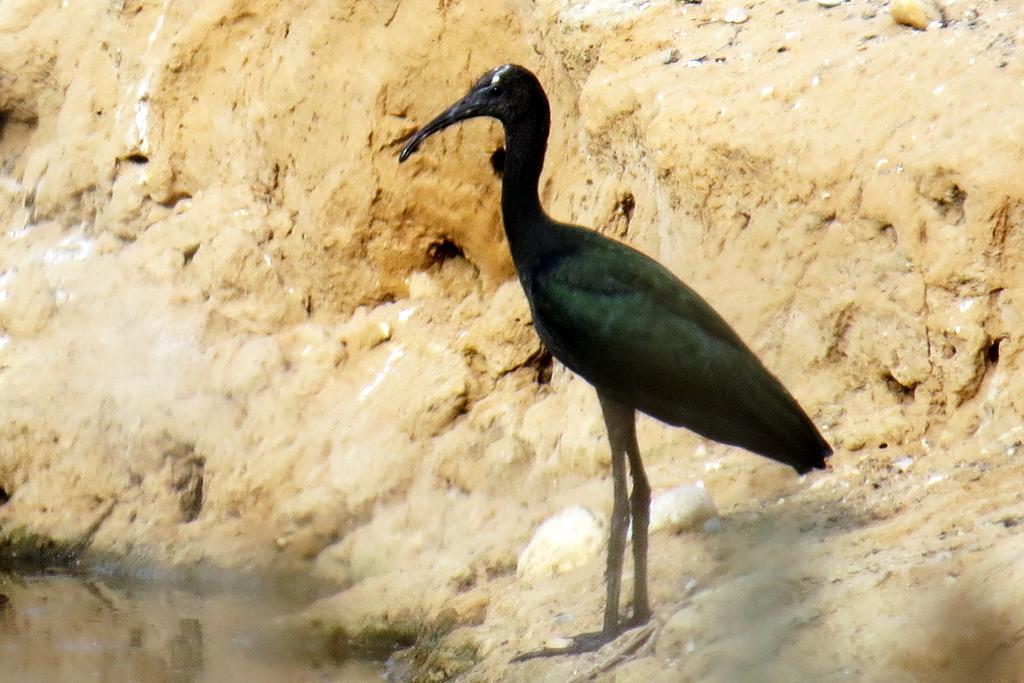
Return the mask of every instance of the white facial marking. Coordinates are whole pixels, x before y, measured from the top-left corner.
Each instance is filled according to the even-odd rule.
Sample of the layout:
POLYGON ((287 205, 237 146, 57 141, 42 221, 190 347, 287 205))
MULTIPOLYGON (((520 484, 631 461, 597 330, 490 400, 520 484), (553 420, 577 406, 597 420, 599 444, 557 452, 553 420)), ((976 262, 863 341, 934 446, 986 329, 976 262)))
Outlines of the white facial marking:
POLYGON ((510 70, 511 66, 506 64, 498 68, 495 72, 490 83, 491 86, 498 84, 503 74, 510 70))

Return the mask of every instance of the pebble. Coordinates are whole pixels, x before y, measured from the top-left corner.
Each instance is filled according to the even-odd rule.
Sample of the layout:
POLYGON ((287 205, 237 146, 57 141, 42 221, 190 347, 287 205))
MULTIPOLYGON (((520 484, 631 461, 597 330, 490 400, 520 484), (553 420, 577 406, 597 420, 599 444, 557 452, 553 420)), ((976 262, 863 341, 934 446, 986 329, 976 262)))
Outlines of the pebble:
POLYGON ((565 509, 544 521, 537 529, 518 559, 516 573, 518 579, 529 582, 550 577, 576 569, 586 563, 599 552, 605 541, 605 528, 586 507, 574 506, 565 509))
POLYGON ((693 485, 683 485, 670 490, 655 497, 652 502, 649 529, 651 533, 666 529, 675 533, 702 528, 707 521, 718 517, 717 509, 711 496, 704 488, 693 485))
POLYGON ((742 24, 749 20, 749 13, 744 7, 734 7, 726 12, 723 19, 726 23, 735 24, 742 24))
POLYGON ((892 0, 890 7, 890 13, 894 21, 921 30, 926 30, 932 23, 941 22, 943 18, 942 10, 933 0, 892 0))
POLYGON ((905 456, 898 459, 893 462, 894 467, 901 472, 905 472, 909 470, 913 464, 914 460, 911 456, 905 456))
POLYGON ((844 3, 847 0, 817 0, 817 5, 828 8, 837 6, 844 3))
POLYGON ((545 642, 545 648, 556 650, 566 649, 572 646, 574 642, 573 639, 565 637, 554 637, 545 642))
POLYGON ((705 522, 703 529, 704 533, 709 534, 714 534, 720 532, 724 527, 724 523, 720 517, 713 517, 705 522))

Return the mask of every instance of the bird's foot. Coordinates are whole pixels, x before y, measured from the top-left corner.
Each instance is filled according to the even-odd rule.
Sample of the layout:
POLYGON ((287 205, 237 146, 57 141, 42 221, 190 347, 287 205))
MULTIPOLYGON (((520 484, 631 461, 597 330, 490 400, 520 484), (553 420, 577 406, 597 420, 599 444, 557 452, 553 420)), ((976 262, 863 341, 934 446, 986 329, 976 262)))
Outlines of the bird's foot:
POLYGON ((571 638, 568 645, 559 647, 551 647, 517 655, 511 662, 523 662, 531 659, 570 655, 575 655, 599 651, 606 645, 614 643, 615 647, 599 665, 600 670, 606 670, 652 643, 657 629, 655 623, 646 618, 641 623, 634 623, 635 619, 631 619, 622 627, 580 634, 571 638))
POLYGON ((649 608, 636 612, 625 622, 623 630, 626 631, 647 625, 651 620, 652 614, 649 608))

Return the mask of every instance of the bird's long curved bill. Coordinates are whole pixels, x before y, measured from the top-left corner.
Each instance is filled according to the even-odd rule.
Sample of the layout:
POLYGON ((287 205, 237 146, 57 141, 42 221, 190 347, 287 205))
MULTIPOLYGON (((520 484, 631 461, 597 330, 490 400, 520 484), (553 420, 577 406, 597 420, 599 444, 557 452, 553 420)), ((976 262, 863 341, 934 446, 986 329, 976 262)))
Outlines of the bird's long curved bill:
POLYGON ((475 104, 472 99, 472 94, 455 103, 416 132, 403 148, 399 156, 399 161, 403 162, 416 152, 423 141, 431 135, 460 121, 477 115, 475 104))

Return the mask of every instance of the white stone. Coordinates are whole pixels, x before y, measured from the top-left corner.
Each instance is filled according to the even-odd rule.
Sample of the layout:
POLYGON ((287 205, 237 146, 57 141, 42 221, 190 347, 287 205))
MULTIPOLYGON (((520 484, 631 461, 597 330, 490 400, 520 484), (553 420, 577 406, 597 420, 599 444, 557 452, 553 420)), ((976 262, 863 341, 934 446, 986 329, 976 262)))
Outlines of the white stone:
POLYGON ((659 495, 652 500, 649 530, 653 533, 665 529, 675 532, 679 532, 701 528, 709 520, 717 517, 717 509, 709 493, 701 487, 693 485, 682 485, 659 495))
POLYGON ((587 509, 580 505, 565 509, 544 521, 537 529, 532 538, 520 555, 517 564, 517 577, 521 580, 530 582, 568 572, 585 564, 599 552, 605 541, 605 529, 599 520, 587 509))
POLYGON ((723 18, 726 23, 737 24, 745 23, 749 18, 749 13, 744 7, 734 7, 727 11, 723 18))

